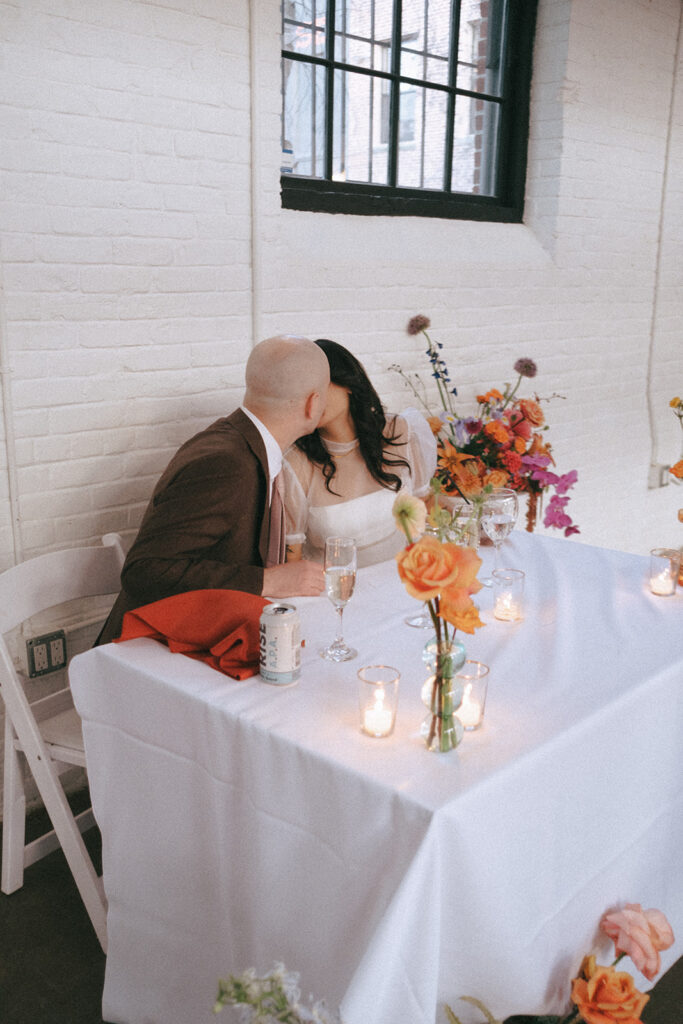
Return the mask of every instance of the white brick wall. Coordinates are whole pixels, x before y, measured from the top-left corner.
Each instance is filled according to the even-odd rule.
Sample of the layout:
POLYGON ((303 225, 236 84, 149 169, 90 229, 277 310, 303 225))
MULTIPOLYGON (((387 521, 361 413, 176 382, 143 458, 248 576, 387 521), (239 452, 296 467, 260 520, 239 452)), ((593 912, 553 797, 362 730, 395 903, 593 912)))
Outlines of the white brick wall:
POLYGON ((580 478, 571 506, 584 540, 634 551, 683 541, 675 510, 683 505, 683 488, 647 489, 653 421, 656 460, 676 461, 683 438, 667 402, 683 390, 681 327, 683 319, 683 66, 675 64, 680 0, 539 0, 525 225, 304 214, 280 209, 280 0, 41 0, 0 0, 0 333, 6 364, 6 398, 0 430, 0 570, 13 562, 15 539, 24 557, 52 547, 93 540, 109 529, 133 536, 154 481, 179 442, 238 403, 251 337, 285 331, 337 338, 362 358, 390 408, 408 400, 389 363, 424 370, 421 346, 403 332, 414 312, 429 314, 466 408, 478 391, 511 378, 513 362, 522 353, 538 361, 538 392, 565 394, 550 407, 551 438, 560 470, 578 467, 580 478), (18 526, 13 538, 7 462, 16 467, 18 526))

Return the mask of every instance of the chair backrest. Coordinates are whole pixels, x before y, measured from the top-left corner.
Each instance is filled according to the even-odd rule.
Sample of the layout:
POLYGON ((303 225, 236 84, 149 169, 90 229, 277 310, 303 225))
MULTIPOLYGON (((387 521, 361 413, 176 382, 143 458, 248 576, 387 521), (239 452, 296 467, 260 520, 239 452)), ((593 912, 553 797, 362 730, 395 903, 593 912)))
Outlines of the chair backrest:
POLYGON ((76 599, 118 592, 120 588, 120 575, 125 557, 120 535, 108 534, 103 537, 103 545, 75 548, 52 552, 30 559, 0 574, 0 635, 4 634, 32 616, 51 607, 76 599))

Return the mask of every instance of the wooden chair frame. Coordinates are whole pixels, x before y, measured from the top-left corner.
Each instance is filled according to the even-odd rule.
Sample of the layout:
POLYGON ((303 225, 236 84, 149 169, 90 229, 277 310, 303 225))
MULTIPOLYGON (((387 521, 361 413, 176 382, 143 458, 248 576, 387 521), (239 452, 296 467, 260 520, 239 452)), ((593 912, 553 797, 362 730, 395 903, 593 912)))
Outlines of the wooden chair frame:
POLYGON ((38 613, 71 600, 118 592, 120 585, 120 574, 125 556, 120 535, 106 534, 101 546, 83 547, 48 553, 26 561, 0 574, 0 692, 5 704, 5 733, 3 825, 1 891, 9 894, 22 887, 24 869, 60 845, 63 851, 102 948, 106 953, 106 902, 102 885, 83 842, 81 833, 94 823, 91 809, 74 818, 58 776, 64 765, 86 766, 80 721, 67 687, 30 705, 5 640, 5 634, 38 613), (25 842, 26 799, 20 753, 25 757, 53 826, 52 831, 29 844, 25 842))

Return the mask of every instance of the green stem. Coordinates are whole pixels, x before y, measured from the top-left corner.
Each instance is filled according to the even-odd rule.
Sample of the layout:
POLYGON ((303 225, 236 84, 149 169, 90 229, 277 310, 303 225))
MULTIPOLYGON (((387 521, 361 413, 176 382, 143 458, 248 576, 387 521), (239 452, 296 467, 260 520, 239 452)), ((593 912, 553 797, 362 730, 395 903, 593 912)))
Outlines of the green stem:
POLYGON ((501 408, 503 411, 511 401, 518 389, 523 376, 520 374, 516 383, 514 387, 510 393, 505 395, 505 400, 501 408))
MULTIPOLYGON (((435 377, 440 397, 443 406, 445 410, 453 415, 456 415, 453 405, 451 395, 446 390, 439 376, 435 377)), ((427 340, 430 353, 436 355, 437 359, 440 358, 438 352, 435 348, 427 331, 423 329, 422 332, 427 340)))

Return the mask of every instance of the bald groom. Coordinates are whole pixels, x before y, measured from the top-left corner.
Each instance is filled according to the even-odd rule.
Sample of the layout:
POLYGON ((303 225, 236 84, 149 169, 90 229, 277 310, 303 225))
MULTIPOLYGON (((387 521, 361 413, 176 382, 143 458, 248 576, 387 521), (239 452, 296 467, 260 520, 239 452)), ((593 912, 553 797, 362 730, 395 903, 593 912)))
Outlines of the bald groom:
POLYGON ((160 478, 122 570, 122 590, 96 643, 106 643, 120 635, 124 612, 172 595, 196 589, 234 589, 276 598, 320 594, 325 587, 322 566, 306 560, 280 564, 269 543, 270 511, 284 452, 299 436, 313 432, 323 412, 329 381, 329 366, 323 351, 310 340, 291 336, 278 336, 259 343, 251 352, 246 369, 246 389, 242 407, 190 439, 179 449, 160 478))

